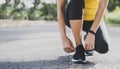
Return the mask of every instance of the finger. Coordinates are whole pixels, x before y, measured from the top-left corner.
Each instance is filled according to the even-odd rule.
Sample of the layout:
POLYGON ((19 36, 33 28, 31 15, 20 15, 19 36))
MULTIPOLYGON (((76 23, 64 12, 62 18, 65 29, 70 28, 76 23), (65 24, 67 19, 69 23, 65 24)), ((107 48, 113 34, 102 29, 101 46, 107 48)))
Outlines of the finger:
POLYGON ((73 49, 69 52, 74 52, 76 50, 74 49, 73 49))
POLYGON ((91 43, 91 47, 90 50, 93 50, 93 43, 91 43))
POLYGON ((71 51, 72 52, 75 50, 74 47, 70 46, 72 47, 69 48, 71 51))
POLYGON ((91 48, 91 44, 89 43, 88 42, 87 50, 90 50, 91 48))
POLYGON ((75 51, 75 49, 73 48, 69 48, 70 52, 70 53, 75 51))
POLYGON ((65 53, 66 52, 67 52, 65 48, 63 48, 65 53))
POLYGON ((95 44, 91 43, 91 49, 89 50, 93 50, 94 49, 94 45, 95 44))
POLYGON ((93 44, 90 44, 90 50, 94 49, 93 48, 93 44))
POLYGON ((65 48, 66 52, 69 52, 69 50, 70 52, 69 47, 67 47, 65 48))
POLYGON ((64 51, 67 52, 67 48, 64 48, 64 51))
POLYGON ((70 53, 71 53, 71 52, 70 48, 67 48, 67 52, 70 53))
POLYGON ((73 44, 71 43, 69 44, 68 45, 68 50, 71 52, 75 51, 74 50, 73 44))
POLYGON ((85 44, 85 48, 87 51, 88 48, 88 44, 86 42, 85 44))
POLYGON ((91 50, 95 49, 94 48, 94 45, 92 41, 91 46, 91 50))
POLYGON ((90 44, 88 44, 87 49, 88 50, 90 50, 90 44))
POLYGON ((93 51, 95 47, 93 43, 92 48, 93 51))
POLYGON ((88 50, 92 50, 92 44, 90 42, 88 45, 88 50))

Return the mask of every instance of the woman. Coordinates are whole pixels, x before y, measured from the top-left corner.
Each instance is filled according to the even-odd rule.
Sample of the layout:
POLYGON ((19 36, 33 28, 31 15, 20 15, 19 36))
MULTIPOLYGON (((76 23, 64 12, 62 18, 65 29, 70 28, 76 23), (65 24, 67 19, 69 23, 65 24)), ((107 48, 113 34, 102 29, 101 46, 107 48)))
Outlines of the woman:
POLYGON ((63 45, 64 51, 70 53, 68 52, 73 52, 74 50, 74 46, 73 46, 71 41, 66 35, 66 27, 65 29, 66 19, 68 24, 69 23, 70 23, 70 27, 71 27, 74 38, 76 43, 75 54, 74 53, 72 61, 76 63, 83 63, 85 60, 85 53, 84 55, 85 50, 94 50, 94 49, 99 52, 102 53, 106 53, 108 50, 108 45, 104 37, 103 38, 101 33, 102 33, 100 27, 99 27, 101 19, 102 19, 104 12, 108 2, 108 0, 85 0, 85 4, 84 5, 84 0, 70 0, 70 1, 67 7, 66 12, 65 14, 64 12, 65 0, 58 0, 57 6, 58 12, 58 17, 59 25, 61 36, 62 41, 63 45), (83 30, 87 32, 85 43, 85 47, 83 47, 82 40, 82 28, 83 26, 83 30), (101 46, 103 47, 97 46, 101 44, 97 44, 100 42, 101 40, 102 42, 102 43, 105 47, 101 46), (83 8, 84 10, 84 22, 82 20, 83 8), (88 12, 88 11, 92 9, 94 13, 88 12), (95 5, 95 9, 94 7, 92 8, 88 8, 93 5, 94 5, 95 5), (99 41, 99 38, 97 37, 102 37, 102 39, 99 41), (105 50, 101 51, 101 48, 105 48, 105 50), (90 17, 90 14, 92 14, 92 17, 90 17), (83 24, 81 23, 83 22, 83 24))

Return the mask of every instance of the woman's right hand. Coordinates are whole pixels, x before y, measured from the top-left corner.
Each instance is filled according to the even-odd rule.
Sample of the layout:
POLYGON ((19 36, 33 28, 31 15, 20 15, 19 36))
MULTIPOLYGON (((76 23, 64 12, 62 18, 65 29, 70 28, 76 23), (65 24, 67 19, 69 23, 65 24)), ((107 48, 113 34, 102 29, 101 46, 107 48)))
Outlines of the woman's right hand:
POLYGON ((72 41, 67 37, 63 37, 65 38, 62 38, 62 42, 64 51, 68 53, 71 53, 75 51, 72 41))

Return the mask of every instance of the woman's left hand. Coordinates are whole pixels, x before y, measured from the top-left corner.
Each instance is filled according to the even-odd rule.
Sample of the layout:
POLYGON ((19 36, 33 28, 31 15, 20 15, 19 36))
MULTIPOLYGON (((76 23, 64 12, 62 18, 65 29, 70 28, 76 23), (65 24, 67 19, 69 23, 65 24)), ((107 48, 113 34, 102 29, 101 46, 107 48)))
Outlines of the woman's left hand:
POLYGON ((88 34, 85 41, 85 50, 92 50, 96 47, 94 46, 95 44, 95 35, 91 33, 88 33, 88 34))

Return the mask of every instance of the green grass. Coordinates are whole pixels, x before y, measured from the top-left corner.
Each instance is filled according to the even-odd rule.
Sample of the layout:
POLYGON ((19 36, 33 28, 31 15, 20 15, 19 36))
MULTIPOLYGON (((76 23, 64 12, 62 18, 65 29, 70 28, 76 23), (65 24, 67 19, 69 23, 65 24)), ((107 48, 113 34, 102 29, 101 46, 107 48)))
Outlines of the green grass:
POLYGON ((106 25, 115 26, 120 26, 120 8, 118 7, 115 8, 117 9, 112 12, 110 12, 106 11, 105 16, 104 18, 106 23, 108 24, 106 25))

